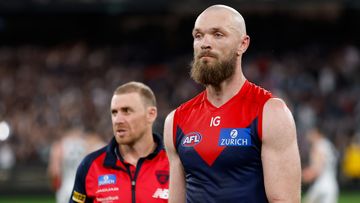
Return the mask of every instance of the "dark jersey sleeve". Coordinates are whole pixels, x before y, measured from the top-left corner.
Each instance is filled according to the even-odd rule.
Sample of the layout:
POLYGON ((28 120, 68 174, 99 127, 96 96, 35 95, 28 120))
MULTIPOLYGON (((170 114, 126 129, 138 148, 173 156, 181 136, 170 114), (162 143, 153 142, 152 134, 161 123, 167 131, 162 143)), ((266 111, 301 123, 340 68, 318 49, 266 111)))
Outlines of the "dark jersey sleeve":
POLYGON ((77 171, 74 185, 69 202, 70 203, 92 203, 93 201, 93 199, 87 196, 86 187, 86 177, 90 167, 92 161, 88 159, 90 158, 88 157, 86 157, 81 163, 78 168, 77 171))

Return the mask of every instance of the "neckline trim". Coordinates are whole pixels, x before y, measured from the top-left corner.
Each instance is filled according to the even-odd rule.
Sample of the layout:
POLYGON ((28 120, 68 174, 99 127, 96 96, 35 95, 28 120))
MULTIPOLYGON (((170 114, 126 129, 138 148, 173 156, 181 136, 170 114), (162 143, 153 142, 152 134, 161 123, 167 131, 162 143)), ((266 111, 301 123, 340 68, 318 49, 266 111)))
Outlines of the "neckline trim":
POLYGON ((225 103, 218 107, 214 106, 207 98, 207 91, 205 90, 204 89, 203 100, 208 107, 210 107, 210 110, 217 110, 222 109, 234 100, 239 97, 241 97, 245 95, 249 88, 250 84, 248 80, 245 80, 244 84, 242 86, 238 92, 239 93, 237 93, 227 101, 225 103))

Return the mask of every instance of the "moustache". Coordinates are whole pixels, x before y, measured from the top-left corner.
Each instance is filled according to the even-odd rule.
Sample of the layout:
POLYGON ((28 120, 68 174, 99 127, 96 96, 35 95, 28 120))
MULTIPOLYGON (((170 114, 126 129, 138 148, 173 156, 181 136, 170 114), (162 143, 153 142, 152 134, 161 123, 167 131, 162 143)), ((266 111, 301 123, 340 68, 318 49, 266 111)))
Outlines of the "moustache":
POLYGON ((210 57, 217 58, 217 54, 213 53, 209 51, 202 51, 204 52, 200 52, 197 56, 198 59, 199 57, 199 59, 203 57, 210 57))
POLYGON ((123 124, 114 124, 113 127, 114 128, 117 130, 127 127, 123 124))

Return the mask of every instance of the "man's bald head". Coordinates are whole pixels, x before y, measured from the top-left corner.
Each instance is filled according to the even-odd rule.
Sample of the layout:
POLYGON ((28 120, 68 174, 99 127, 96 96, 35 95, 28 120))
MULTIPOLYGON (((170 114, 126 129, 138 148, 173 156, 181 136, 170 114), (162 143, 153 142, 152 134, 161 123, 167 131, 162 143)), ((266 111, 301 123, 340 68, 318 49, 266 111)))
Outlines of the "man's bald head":
POLYGON ((194 58, 191 71, 191 77, 197 82, 206 86, 210 85, 218 89, 222 83, 236 74, 239 75, 241 70, 241 59, 243 54, 249 46, 250 39, 246 32, 245 23, 243 17, 234 9, 230 7, 222 5, 215 5, 208 8, 201 13, 196 20, 193 31, 194 43, 193 41, 194 53, 194 58))
POLYGON ((230 23, 229 25, 230 27, 238 32, 240 37, 241 36, 246 35, 246 28, 244 19, 240 13, 238 11, 231 7, 224 5, 213 5, 204 10, 198 17, 195 23, 195 28, 197 23, 203 16, 212 15, 217 15, 221 14, 222 15, 226 15, 226 22, 230 23))

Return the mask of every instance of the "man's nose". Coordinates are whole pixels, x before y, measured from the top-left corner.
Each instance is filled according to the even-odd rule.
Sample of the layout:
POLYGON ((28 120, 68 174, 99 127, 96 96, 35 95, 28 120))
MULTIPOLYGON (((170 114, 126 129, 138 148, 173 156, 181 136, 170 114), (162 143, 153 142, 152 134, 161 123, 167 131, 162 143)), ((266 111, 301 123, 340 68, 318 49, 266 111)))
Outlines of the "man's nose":
POLYGON ((208 35, 204 35, 201 41, 201 49, 211 49, 211 40, 209 36, 208 35))
POLYGON ((123 123, 124 121, 124 116, 123 115, 119 113, 120 114, 117 114, 114 118, 114 122, 117 123, 123 123))

